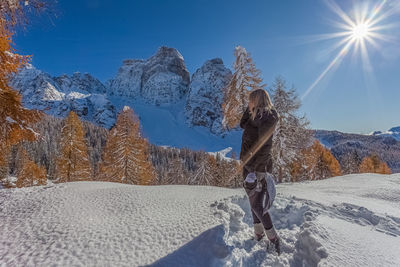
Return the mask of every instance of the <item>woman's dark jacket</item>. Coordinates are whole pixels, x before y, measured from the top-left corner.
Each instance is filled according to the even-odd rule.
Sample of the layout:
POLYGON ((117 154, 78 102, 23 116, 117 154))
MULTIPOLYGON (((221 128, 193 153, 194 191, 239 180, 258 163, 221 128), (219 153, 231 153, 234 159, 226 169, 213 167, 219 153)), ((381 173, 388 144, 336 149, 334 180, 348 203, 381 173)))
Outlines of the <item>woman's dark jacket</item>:
MULTIPOLYGON (((270 111, 264 111, 263 114, 257 114, 254 120, 250 117, 249 109, 247 108, 242 117, 240 122, 240 126, 244 131, 242 137, 242 142, 241 146, 240 159, 243 160, 247 156, 253 145, 254 145, 258 142, 259 138, 263 136, 270 128, 275 126, 275 124, 278 120, 278 113, 274 108, 270 111)), ((272 172, 272 158, 271 154, 272 142, 273 136, 271 136, 252 158, 249 161, 244 167, 243 171, 244 179, 249 172, 272 172)))

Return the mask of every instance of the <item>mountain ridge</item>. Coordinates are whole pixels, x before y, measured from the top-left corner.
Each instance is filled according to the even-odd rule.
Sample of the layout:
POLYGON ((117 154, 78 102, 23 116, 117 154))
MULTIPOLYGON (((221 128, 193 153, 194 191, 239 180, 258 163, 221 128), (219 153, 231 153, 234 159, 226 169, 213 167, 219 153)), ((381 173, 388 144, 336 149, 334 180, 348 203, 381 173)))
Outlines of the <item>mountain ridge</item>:
POLYGON ((213 134, 220 135, 224 133, 221 116, 222 112, 220 108, 222 103, 223 89, 229 82, 231 75, 231 71, 225 67, 222 59, 217 58, 208 60, 190 76, 185 64, 183 56, 174 48, 162 46, 157 50, 155 54, 147 59, 124 59, 115 77, 103 83, 88 73, 75 72, 71 75, 64 74, 59 76, 52 76, 28 64, 16 74, 12 80, 11 85, 21 93, 23 104, 27 107, 42 110, 48 114, 61 117, 65 117, 69 111, 73 110, 83 119, 94 123, 102 127, 111 128, 115 121, 117 111, 111 97, 127 98, 132 104, 136 102, 145 103, 154 107, 179 105, 182 101, 186 101, 182 111, 185 115, 186 124, 190 127, 198 126, 208 128, 213 134), (204 110, 201 105, 207 106, 204 110))
POLYGON ((361 159, 372 154, 377 154, 382 160, 386 162, 394 174, 400 172, 400 142, 392 136, 380 135, 368 135, 349 133, 345 133, 337 131, 319 130, 314 130, 314 137, 319 140, 322 144, 330 149, 332 153, 339 161, 343 166, 346 155, 356 152, 361 159))
POLYGON ((370 134, 370 135, 375 136, 383 136, 395 138, 398 141, 400 141, 400 126, 395 126, 397 127, 393 127, 388 130, 384 132, 380 131, 375 131, 370 134))
MULTIPOLYGON (((185 65, 183 56, 174 48, 160 47, 154 55, 147 59, 128 59, 124 60, 116 76, 108 82, 103 83, 88 73, 75 72, 71 75, 64 74, 56 77, 35 68, 29 64, 16 75, 10 84, 21 93, 24 105, 28 108, 33 108, 41 110, 48 114, 59 117, 64 117, 73 109, 81 118, 106 128, 111 128, 115 121, 117 112, 127 105, 131 107, 139 117, 144 134, 153 144, 180 147, 185 147, 212 152, 219 151, 231 146, 236 154, 240 151, 240 142, 241 130, 225 131, 222 126, 222 113, 221 106, 223 99, 223 90, 229 83, 232 73, 219 58, 208 60, 190 76, 185 65)), ((316 139, 329 148, 340 161, 345 153, 356 150, 363 156, 369 155, 375 149, 380 157, 389 164, 390 168, 395 172, 400 172, 400 163, 395 160, 400 157, 400 127, 394 127, 385 132, 377 131, 369 135, 344 133, 337 131, 314 130, 316 139)))

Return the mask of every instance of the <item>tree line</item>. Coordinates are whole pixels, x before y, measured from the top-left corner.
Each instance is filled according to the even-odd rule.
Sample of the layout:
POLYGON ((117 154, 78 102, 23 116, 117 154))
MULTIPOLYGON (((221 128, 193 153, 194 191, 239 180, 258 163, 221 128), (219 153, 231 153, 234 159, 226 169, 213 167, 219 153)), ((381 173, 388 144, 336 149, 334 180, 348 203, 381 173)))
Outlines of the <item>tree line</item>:
POLYGON ((63 120, 46 115, 42 115, 42 119, 31 127, 39 136, 36 141, 27 140, 21 141, 12 145, 6 158, 7 163, 3 167, 3 175, 0 179, 5 187, 21 187, 46 184, 47 178, 53 182, 94 181, 107 181, 141 185, 176 184, 207 185, 231 187, 236 187, 240 185, 240 178, 236 174, 239 162, 234 159, 225 159, 219 154, 214 155, 201 151, 194 151, 187 148, 180 149, 176 148, 163 147, 150 144, 141 134, 139 120, 131 108, 125 107, 118 116, 116 124, 110 131, 88 122, 82 122, 73 111, 63 120))

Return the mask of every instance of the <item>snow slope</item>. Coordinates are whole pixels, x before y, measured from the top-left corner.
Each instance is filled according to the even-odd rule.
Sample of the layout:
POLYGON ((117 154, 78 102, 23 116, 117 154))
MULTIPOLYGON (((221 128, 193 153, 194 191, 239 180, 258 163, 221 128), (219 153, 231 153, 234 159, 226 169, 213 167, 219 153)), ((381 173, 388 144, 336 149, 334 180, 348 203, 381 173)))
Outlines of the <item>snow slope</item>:
POLYGON ((0 189, 0 266, 11 266, 56 265, 66 266, 287 266, 400 266, 400 226, 400 174, 382 175, 363 174, 338 177, 326 180, 293 184, 281 184, 277 186, 278 196, 270 213, 282 239, 282 253, 280 257, 267 250, 265 240, 258 243, 250 239, 252 232, 252 222, 247 199, 242 189, 229 189, 199 186, 158 186, 144 187, 102 182, 81 182, 61 184, 51 186, 20 189, 0 189))
POLYGON ((232 147, 237 156, 240 151, 240 143, 242 131, 237 130, 228 132, 223 135, 217 135, 211 134, 208 128, 189 125, 186 121, 184 110, 185 104, 184 100, 172 105, 162 105, 158 106, 150 105, 141 101, 118 97, 109 97, 119 111, 125 106, 131 107, 138 116, 140 120, 140 124, 144 135, 153 144, 164 146, 169 146, 181 148, 186 147, 195 150, 202 150, 210 152, 214 152, 222 150, 228 147, 232 147))

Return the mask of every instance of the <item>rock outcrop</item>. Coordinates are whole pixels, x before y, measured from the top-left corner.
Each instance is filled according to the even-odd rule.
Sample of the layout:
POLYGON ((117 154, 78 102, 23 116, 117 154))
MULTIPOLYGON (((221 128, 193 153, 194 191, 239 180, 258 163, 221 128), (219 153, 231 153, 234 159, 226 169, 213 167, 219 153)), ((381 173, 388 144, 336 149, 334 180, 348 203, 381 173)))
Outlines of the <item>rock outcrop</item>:
POLYGON ((222 60, 218 58, 205 61, 204 65, 195 72, 192 77, 187 98, 185 113, 189 124, 195 126, 202 126, 210 129, 211 132, 215 134, 219 134, 223 132, 222 121, 222 111, 221 107, 223 99, 223 89, 229 84, 232 74, 230 70, 225 67, 222 60))
POLYGON ((161 104, 174 104, 183 98, 187 92, 190 81, 190 75, 186 68, 182 55, 175 48, 161 47, 153 56, 146 60, 125 60, 117 75, 109 84, 109 95, 128 97, 134 99, 144 99, 146 102, 158 105, 161 104))

